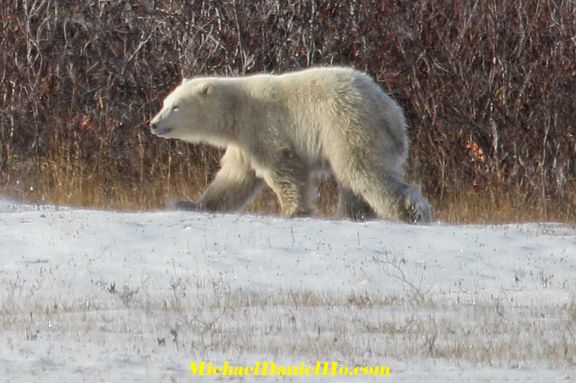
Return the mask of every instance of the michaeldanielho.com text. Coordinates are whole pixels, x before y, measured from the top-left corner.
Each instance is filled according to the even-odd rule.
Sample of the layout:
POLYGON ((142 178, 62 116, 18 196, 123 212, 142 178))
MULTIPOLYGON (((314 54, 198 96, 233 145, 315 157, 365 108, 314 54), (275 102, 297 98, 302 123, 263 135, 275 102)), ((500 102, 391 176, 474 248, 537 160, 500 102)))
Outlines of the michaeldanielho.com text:
POLYGON ((190 366, 192 374, 196 376, 304 376, 389 376, 391 371, 390 367, 385 365, 377 366, 358 366, 350 367, 342 365, 337 362, 317 362, 313 364, 307 364, 303 362, 296 365, 277 364, 273 362, 256 362, 250 365, 235 365, 225 362, 220 365, 204 361, 191 361, 190 366))

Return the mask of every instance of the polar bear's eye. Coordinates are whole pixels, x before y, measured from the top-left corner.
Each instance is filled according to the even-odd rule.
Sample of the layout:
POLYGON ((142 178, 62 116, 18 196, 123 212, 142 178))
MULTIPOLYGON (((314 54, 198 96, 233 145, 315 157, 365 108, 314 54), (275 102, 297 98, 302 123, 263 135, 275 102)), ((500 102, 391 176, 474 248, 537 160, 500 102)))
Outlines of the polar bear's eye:
POLYGON ((176 111, 179 110, 179 105, 175 105, 172 107, 172 111, 176 111))

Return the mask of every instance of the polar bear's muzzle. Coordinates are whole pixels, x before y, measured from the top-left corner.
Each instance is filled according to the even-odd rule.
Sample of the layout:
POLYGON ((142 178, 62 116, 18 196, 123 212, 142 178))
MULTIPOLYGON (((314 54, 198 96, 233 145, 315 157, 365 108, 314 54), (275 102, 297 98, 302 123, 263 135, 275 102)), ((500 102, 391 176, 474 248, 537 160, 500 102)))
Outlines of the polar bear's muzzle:
POLYGON ((150 126, 151 131, 154 135, 161 136, 165 136, 173 130, 173 128, 169 126, 160 126, 159 124, 155 123, 151 123, 150 126))

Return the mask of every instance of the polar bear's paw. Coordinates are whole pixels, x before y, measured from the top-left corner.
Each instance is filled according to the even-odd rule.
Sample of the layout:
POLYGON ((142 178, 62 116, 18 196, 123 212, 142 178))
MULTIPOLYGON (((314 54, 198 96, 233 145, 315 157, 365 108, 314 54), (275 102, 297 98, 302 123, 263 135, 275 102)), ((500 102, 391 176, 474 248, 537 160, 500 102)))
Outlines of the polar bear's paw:
POLYGON ((404 219, 410 223, 419 224, 428 224, 432 222, 432 209, 430 204, 422 194, 421 191, 420 185, 411 185, 404 193, 402 204, 404 219))
POLYGON ((196 201, 190 200, 181 200, 173 203, 173 208, 177 210, 192 211, 199 211, 203 210, 202 204, 196 201))

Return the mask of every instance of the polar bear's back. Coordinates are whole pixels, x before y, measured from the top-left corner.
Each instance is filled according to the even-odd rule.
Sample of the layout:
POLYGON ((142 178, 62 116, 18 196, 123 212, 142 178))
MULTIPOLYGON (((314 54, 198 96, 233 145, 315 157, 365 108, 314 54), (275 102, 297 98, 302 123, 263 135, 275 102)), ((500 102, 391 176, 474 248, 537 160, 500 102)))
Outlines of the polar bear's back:
POLYGON ((370 76, 350 68, 331 67, 327 68, 315 68, 276 76, 282 104, 288 105, 293 118, 295 133, 299 136, 296 141, 307 142, 312 146, 318 142, 322 147, 318 148, 326 156, 331 149, 337 151, 336 156, 341 156, 341 152, 351 146, 363 147, 372 152, 378 157, 389 154, 390 158, 385 160, 391 164, 397 161, 399 168, 407 157, 408 143, 405 118, 401 108, 370 76))
POLYGON ((382 161, 401 172, 400 168, 407 158, 408 144, 405 119, 402 110, 370 76, 350 68, 336 67, 318 67, 279 75, 263 74, 226 79, 223 81, 240 90, 243 97, 251 100, 242 102, 248 109, 243 111, 241 121, 249 123, 247 129, 254 129, 249 136, 258 135, 268 142, 275 137, 263 137, 272 134, 279 134, 282 142, 289 142, 300 154, 311 162, 316 162, 334 158, 348 158, 355 153, 342 154, 350 150, 363 151, 367 161, 382 161), (277 123, 278 127, 262 129, 264 125, 273 125, 277 123))

